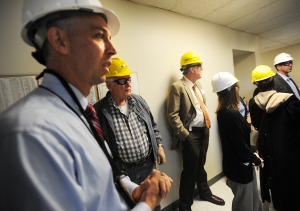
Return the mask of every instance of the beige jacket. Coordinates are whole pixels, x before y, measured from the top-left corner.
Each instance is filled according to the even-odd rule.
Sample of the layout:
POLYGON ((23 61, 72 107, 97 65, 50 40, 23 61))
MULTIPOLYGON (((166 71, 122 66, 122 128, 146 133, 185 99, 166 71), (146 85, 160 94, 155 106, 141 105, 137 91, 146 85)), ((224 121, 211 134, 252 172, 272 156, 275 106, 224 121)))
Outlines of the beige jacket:
MULTIPOLYGON (((193 95, 186 81, 183 76, 183 78, 173 83, 170 88, 170 92, 167 98, 167 118, 170 125, 173 131, 173 140, 172 144, 171 149, 176 149, 179 145, 179 141, 184 141, 189 134, 188 128, 190 124, 196 115, 195 103, 193 95)), ((200 91, 203 99, 204 104, 206 104, 206 99, 202 89, 202 87, 199 81, 196 81, 196 85, 200 91)))

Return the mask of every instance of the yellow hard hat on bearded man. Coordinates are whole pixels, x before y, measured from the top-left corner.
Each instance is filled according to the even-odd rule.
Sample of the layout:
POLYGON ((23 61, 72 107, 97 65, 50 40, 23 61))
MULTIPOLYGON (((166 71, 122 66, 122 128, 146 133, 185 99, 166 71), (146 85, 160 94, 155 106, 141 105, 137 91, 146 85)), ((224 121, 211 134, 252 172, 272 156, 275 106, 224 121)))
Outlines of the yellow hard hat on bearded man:
POLYGON ((109 67, 109 71, 106 75, 107 78, 112 77, 119 77, 133 74, 130 70, 125 62, 119 58, 112 58, 112 63, 109 67))

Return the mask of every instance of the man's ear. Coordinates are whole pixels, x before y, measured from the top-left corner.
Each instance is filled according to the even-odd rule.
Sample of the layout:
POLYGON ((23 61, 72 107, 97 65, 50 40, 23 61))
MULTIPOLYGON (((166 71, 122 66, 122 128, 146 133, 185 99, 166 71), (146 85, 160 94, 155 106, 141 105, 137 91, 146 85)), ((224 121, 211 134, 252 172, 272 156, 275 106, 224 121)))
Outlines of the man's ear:
POLYGON ((112 86, 112 83, 110 82, 106 82, 106 87, 110 90, 112 86))
POLYGON ((54 50, 61 54, 66 55, 68 52, 68 37, 66 33, 62 30, 56 27, 52 27, 48 29, 47 34, 48 41, 54 50))
POLYGON ((193 73, 195 72, 195 67, 190 67, 189 71, 193 73))

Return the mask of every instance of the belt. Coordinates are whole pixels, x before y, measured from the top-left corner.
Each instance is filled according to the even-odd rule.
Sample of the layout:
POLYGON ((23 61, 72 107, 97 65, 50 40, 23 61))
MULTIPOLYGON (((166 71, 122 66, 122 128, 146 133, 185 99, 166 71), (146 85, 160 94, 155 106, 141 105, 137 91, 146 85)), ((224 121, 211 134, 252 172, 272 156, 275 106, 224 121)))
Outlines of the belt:
POLYGON ((205 130, 206 126, 202 127, 192 127, 192 131, 201 131, 205 130))
POLYGON ((147 156, 146 156, 142 159, 136 162, 130 163, 126 163, 127 166, 139 166, 143 164, 149 159, 150 159, 153 154, 153 152, 151 148, 151 152, 149 152, 147 156))

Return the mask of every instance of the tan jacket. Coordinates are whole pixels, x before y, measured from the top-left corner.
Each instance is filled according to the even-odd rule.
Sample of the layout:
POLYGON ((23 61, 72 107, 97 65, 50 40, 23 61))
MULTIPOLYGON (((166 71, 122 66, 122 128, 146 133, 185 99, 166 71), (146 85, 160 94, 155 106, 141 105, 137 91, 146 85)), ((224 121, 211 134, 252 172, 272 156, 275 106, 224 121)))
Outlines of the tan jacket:
MULTIPOLYGON (((183 78, 173 83, 170 88, 170 92, 167 98, 167 118, 170 125, 173 131, 173 135, 174 135, 172 144, 171 149, 176 149, 179 145, 179 141, 184 141, 189 134, 188 128, 190 124, 196 115, 195 103, 193 95, 187 83, 183 76, 183 78)), ((195 83, 199 90, 203 90, 199 81, 195 83)), ((200 91, 203 99, 204 104, 206 104, 206 99, 204 93, 200 91)))

